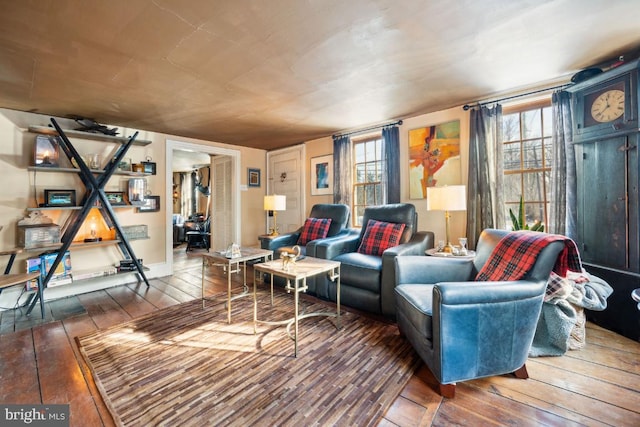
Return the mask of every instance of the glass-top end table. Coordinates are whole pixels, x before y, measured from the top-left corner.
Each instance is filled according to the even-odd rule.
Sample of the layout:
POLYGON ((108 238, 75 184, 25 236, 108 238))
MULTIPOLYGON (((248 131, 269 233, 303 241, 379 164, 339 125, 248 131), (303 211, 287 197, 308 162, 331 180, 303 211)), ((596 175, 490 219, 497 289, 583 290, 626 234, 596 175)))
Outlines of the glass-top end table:
POLYGON ((246 264, 250 261, 262 261, 266 262, 273 259, 273 251, 259 248, 249 247, 240 247, 240 255, 232 257, 226 255, 228 251, 215 251, 206 253, 202 253, 202 304, 204 309, 206 300, 204 292, 205 282, 205 267, 208 265, 221 266, 227 275, 227 317, 228 323, 231 323, 231 302, 236 299, 250 295, 246 279, 246 264), (232 297, 231 284, 231 275, 234 273, 239 273, 243 271, 243 292, 232 297))
POLYGON ((255 271, 269 274, 271 278, 271 302, 273 306, 273 277, 283 277, 286 281, 285 290, 294 294, 294 314, 293 318, 281 321, 257 321, 257 311, 256 278, 254 274, 254 287, 253 291, 254 301, 254 333, 257 333, 257 322, 272 325, 286 325, 288 335, 294 342, 294 357, 297 357, 299 329, 299 320, 309 317, 318 316, 336 317, 336 329, 340 330, 340 262, 310 257, 304 257, 287 268, 285 268, 282 260, 274 260, 253 265, 255 271), (327 274, 330 280, 335 281, 337 289, 336 312, 318 312, 299 314, 299 293, 307 290, 306 279, 321 274, 327 274), (294 328, 294 334, 290 333, 292 324, 294 328))

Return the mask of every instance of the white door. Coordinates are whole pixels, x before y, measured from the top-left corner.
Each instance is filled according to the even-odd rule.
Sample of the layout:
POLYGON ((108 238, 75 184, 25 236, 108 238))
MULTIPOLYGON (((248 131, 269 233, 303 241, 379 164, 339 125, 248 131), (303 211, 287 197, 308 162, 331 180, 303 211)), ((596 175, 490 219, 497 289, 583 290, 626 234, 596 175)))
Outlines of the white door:
MULTIPOLYGON (((277 226, 281 234, 297 230, 303 224, 306 213, 304 189, 304 170, 303 166, 304 152, 304 145, 299 145, 294 147, 275 151, 268 153, 268 175, 267 194, 286 195, 286 211, 281 211, 277 212, 277 226)), ((266 230, 272 227, 271 223, 273 219, 267 218, 266 230)))
POLYGON ((231 212, 233 207, 231 182, 232 176, 232 165, 231 158, 227 156, 217 156, 212 158, 212 217, 211 226, 212 250, 219 250, 225 249, 233 242, 233 222, 228 213, 231 212))

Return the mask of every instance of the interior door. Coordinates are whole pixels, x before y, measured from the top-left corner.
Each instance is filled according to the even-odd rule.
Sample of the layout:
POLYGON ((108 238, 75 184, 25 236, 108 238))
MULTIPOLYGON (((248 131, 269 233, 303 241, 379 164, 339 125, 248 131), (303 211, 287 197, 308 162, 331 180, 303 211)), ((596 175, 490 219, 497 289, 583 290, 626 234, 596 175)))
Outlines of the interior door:
MULTIPOLYGON (((297 230, 301 226, 304 221, 306 208, 304 205, 304 172, 303 164, 304 154, 304 146, 301 145, 268 153, 268 177, 267 194, 286 195, 286 211, 281 211, 277 212, 277 225, 280 233, 285 233, 297 230)), ((267 217, 266 231, 271 227, 272 219, 267 217)))
POLYGON ((233 206, 231 182, 232 172, 232 165, 231 158, 227 156, 217 156, 212 158, 212 217, 211 226, 212 250, 221 250, 227 248, 233 241, 233 222, 228 213, 232 211, 233 206))
POLYGON ((614 268, 629 269, 628 247, 629 239, 627 226, 629 222, 628 195, 626 137, 622 136, 576 145, 578 185, 578 243, 583 262, 614 268))

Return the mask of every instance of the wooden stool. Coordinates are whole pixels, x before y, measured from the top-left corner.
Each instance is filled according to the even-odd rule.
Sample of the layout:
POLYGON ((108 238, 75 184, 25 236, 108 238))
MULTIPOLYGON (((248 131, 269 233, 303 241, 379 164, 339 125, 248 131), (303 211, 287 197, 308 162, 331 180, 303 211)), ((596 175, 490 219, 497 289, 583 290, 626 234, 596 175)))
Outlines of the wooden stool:
MULTIPOLYGON (((43 319, 45 318, 45 314, 43 294, 43 288, 41 274, 38 272, 31 273, 26 273, 10 274, 0 275, 0 292, 4 289, 13 286, 19 285, 23 285, 28 281, 36 279, 38 286, 38 295, 40 302, 41 314, 43 319)), ((32 304, 27 313, 29 314, 34 305, 32 304)))

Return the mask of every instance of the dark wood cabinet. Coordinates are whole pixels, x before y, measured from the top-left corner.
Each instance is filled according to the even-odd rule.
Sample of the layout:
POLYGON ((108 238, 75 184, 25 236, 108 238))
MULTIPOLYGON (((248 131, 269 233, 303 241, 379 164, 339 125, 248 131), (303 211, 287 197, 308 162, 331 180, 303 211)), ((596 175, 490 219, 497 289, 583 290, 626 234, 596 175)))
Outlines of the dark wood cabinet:
POLYGON ((605 311, 588 313, 589 319, 602 326, 636 340, 640 340, 640 314, 631 296, 633 289, 640 287, 640 243, 639 228, 640 224, 638 190, 639 184, 638 143, 638 61, 633 61, 569 88, 572 99, 573 140, 576 157, 577 205, 577 242, 586 270, 606 280, 614 289, 605 311))

